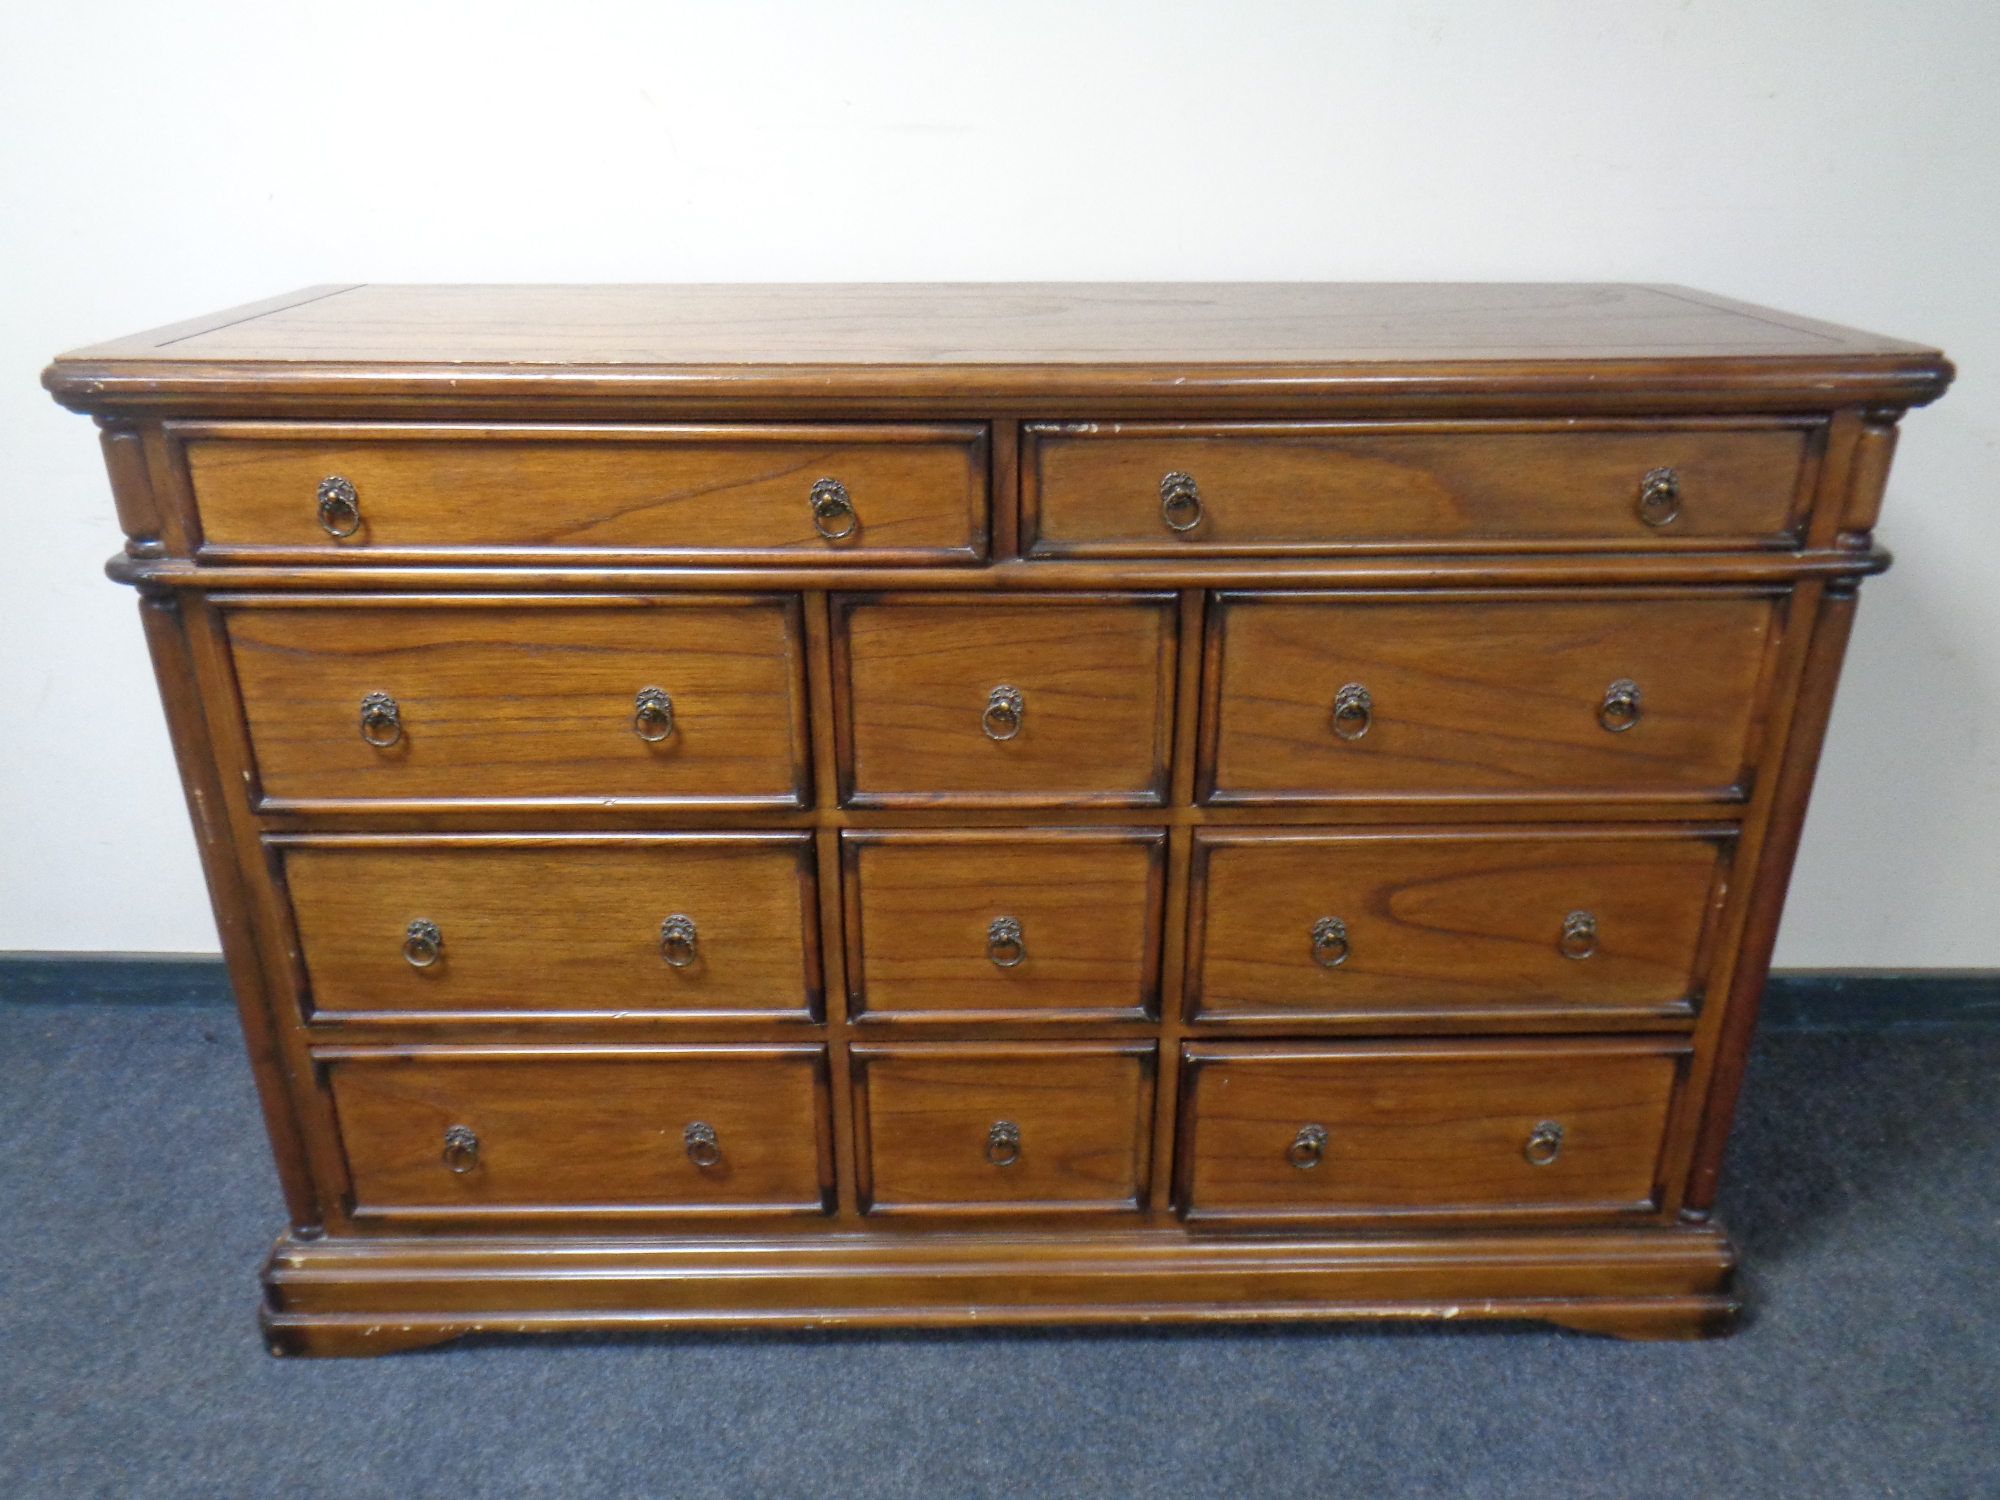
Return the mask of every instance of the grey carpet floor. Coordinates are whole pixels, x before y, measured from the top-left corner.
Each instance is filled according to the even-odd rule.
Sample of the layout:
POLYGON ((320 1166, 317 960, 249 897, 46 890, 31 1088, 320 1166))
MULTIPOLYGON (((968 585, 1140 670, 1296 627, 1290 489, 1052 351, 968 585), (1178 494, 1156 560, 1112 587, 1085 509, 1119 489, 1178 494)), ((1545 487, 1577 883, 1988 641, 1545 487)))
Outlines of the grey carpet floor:
POLYGON ((1761 1040, 1735 1142, 1726 1215, 1744 1251, 1753 1319, 1735 1338, 1704 1344, 1630 1344, 1534 1328, 1158 1330, 805 1335, 489 1342, 371 1361, 277 1361, 264 1354, 253 1323, 254 1276, 279 1204, 232 1016, 191 1006, 0 1006, 0 1497, 259 1497, 417 1500, 421 1497, 1211 1497, 1937 1497, 2000 1497, 2000 1030, 1963 1029, 1915 1035, 1775 1033, 1761 1040))

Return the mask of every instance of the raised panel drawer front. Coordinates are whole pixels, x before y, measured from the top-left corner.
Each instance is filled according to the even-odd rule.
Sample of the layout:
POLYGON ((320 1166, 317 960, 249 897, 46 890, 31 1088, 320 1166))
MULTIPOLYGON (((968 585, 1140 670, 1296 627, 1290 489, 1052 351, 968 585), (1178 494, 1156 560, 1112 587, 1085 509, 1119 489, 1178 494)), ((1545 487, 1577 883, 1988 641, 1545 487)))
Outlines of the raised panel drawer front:
POLYGON ((1627 1041, 1190 1045, 1185 1049, 1178 1195, 1188 1218, 1297 1218, 1476 1215, 1498 1221, 1513 1217, 1630 1216, 1658 1211, 1657 1178, 1670 1106, 1691 1050, 1682 1040, 1640 1038, 1627 1041))
POLYGON ((501 599, 394 598, 237 601, 227 612, 228 635, 262 796, 269 808, 465 804, 803 806, 809 781, 797 603, 792 597, 688 596, 501 599))
POLYGON ((626 426, 229 423, 179 426, 207 556, 250 558, 286 554, 381 560, 533 552, 635 552, 700 561, 972 562, 985 554, 988 440, 984 426, 626 426))
POLYGON ((838 720, 845 800, 856 806, 915 807, 937 804, 1004 806, 1161 806, 1167 793, 1177 632, 1174 595, 1076 595, 981 596, 849 595, 835 600, 836 687, 843 697, 838 720))
POLYGON ((857 1143, 863 1202, 871 1214, 936 1214, 1130 1211, 1137 1208, 1148 1182, 1155 1051, 1153 1043, 1064 1043, 871 1045, 854 1047, 857 1143))
POLYGON ((544 1214, 825 1213, 830 1207, 832 1178, 824 1048, 764 1045, 669 1048, 321 1048, 313 1053, 330 1084, 350 1180, 354 1217, 484 1218, 544 1214))
POLYGON ((1183 552, 1264 553, 1431 546, 1517 549, 1532 546, 1650 547, 1786 544, 1808 502, 1819 423, 1703 424, 1665 428, 1646 423, 1214 424, 1085 422, 1030 425, 1026 453, 1033 555, 1147 555, 1183 552))
POLYGON ((872 1020, 1137 1019, 1156 1009, 1166 838, 1164 829, 1042 830, 917 830, 843 832, 851 1014, 872 1020))
POLYGON ((1204 710, 1202 800, 1220 803, 1412 799, 1740 801, 1747 797, 1771 649, 1781 632, 1784 595, 1715 590, 1513 595, 1226 593, 1212 607, 1204 710))
POLYGON ((442 1014, 573 1017, 580 1014, 811 1017, 819 990, 815 866, 811 836, 804 832, 456 836, 281 836, 270 839, 290 898, 314 1015, 427 1018, 442 1014))
POLYGON ((1196 832, 1189 990, 1190 1009, 1203 1021, 1324 1017, 1449 1023, 1466 1015, 1579 1023, 1607 1014, 1687 1016, 1698 998, 1705 939, 1725 891, 1732 830, 1653 829, 1536 831, 1370 829, 1349 831, 1196 832))

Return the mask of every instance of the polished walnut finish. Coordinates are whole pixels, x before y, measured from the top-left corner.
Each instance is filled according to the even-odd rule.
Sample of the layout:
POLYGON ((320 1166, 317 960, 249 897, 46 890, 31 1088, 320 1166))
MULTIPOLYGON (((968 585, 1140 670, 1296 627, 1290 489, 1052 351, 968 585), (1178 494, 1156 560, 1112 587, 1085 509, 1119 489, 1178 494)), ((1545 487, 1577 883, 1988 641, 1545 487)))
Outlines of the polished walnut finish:
POLYGON ((1529 1317, 1644 1338, 1728 1327, 1734 1252, 1708 1213, 1842 654, 1902 412, 1941 394, 1952 371, 1937 352, 1672 287, 1083 285, 970 287, 321 287, 62 357, 44 377, 61 402, 96 415, 126 548, 111 572, 137 588, 292 1225, 266 1266, 264 1326, 275 1352, 371 1353, 484 1330, 1333 1317, 1529 1317))
POLYGON ((610 1017, 651 1011, 666 1017, 752 1016, 812 1020, 818 1007, 816 862, 810 832, 773 832, 518 836, 274 835, 269 840, 297 929, 306 993, 320 1019, 421 1019, 426 1015, 519 1017, 536 1012, 610 1017), (412 953, 407 934, 418 921, 430 926, 428 943, 412 953))
POLYGON ((1658 1210, 1658 1173, 1669 1108, 1688 1051, 1684 1041, 1639 1037, 1618 1041, 1493 1041, 1326 1044, 1193 1045, 1188 1049, 1180 1196, 1189 1218, 1474 1217, 1488 1223, 1570 1216, 1597 1221, 1658 1210))
POLYGON ((323 560, 356 552, 428 561, 627 554, 695 561, 820 561, 830 540, 850 562, 950 562, 983 556, 986 520, 986 429, 976 425, 886 428, 501 425, 482 430, 476 443, 463 428, 220 422, 209 428, 180 428, 204 540, 204 558, 323 560), (346 482, 352 514, 325 515, 292 498, 322 485, 329 475, 346 482), (811 500, 815 480, 838 475, 846 511, 832 515, 811 500))

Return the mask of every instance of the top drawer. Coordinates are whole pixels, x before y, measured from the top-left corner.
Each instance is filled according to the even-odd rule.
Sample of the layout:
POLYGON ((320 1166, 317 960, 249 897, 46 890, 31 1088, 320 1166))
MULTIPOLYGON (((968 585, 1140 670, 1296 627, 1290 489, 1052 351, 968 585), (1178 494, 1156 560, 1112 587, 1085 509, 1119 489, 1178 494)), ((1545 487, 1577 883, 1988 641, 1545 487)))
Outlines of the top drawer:
POLYGON ((823 562, 828 559, 925 563, 977 561, 986 551, 987 429, 971 424, 888 426, 503 425, 499 426, 266 423, 177 424, 207 558, 252 560, 292 556, 470 560, 481 555, 629 553, 703 561, 823 562))
POLYGON ((1820 424, 1810 421, 1661 426, 1644 422, 1542 423, 1516 422, 1385 424, 1344 423, 1032 423, 1024 430, 1025 546, 1030 555, 1161 555, 1179 552, 1272 554, 1421 547, 1619 547, 1774 545, 1790 542, 1809 504, 1820 424))

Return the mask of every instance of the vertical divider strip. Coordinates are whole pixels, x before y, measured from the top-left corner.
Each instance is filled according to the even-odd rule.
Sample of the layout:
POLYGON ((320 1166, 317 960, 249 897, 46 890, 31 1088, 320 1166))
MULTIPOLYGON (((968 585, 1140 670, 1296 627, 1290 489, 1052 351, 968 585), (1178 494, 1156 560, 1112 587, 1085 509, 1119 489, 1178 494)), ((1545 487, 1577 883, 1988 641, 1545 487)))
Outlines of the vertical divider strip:
POLYGON ((842 1221, 859 1220, 854 1149, 853 1093, 849 1062, 848 989, 843 913, 844 899, 839 826, 830 814, 839 786, 833 710, 832 659, 828 596, 822 589, 804 593, 803 612, 807 642, 808 718, 812 749, 823 998, 828 1059, 837 1212, 842 1221))
POLYGON ((1156 1216, 1171 1213, 1181 1040, 1185 1029, 1182 1012, 1192 830, 1191 823, 1202 660, 1205 593, 1199 588, 1182 590, 1179 595, 1173 747, 1170 778, 1167 891, 1163 923, 1153 1150, 1149 1207, 1156 1216))

